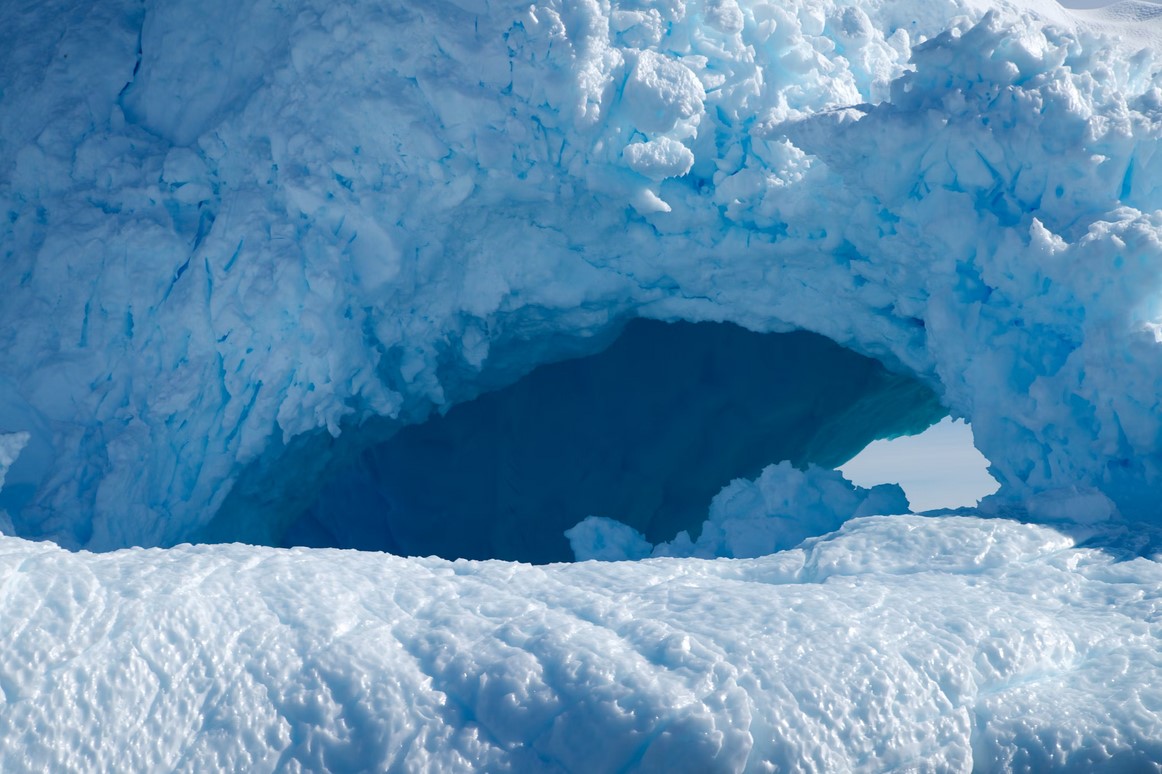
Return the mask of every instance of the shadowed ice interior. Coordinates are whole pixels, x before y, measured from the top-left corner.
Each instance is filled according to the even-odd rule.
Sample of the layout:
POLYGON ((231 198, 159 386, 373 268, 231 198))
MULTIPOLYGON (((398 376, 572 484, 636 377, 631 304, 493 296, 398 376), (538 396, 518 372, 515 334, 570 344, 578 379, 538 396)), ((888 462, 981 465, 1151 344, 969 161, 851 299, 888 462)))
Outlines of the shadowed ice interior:
POLYGON ((797 466, 838 467, 874 440, 919 432, 947 414, 934 392, 921 382, 809 332, 760 334, 726 323, 667 323, 635 319, 609 347, 597 354, 542 366, 510 386, 483 395, 421 424, 405 427, 387 441, 367 448, 350 466, 333 476, 318 498, 282 536, 282 544, 383 550, 401 554, 546 563, 574 558, 563 532, 592 514, 616 518, 658 543, 685 529, 696 538, 712 497, 734 478, 756 476, 764 466, 786 460, 797 466))

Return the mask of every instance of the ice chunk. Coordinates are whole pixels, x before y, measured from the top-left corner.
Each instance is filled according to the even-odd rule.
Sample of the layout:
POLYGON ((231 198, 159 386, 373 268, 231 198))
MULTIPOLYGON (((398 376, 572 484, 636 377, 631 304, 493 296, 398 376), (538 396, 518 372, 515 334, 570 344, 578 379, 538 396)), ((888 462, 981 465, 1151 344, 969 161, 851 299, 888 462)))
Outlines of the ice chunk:
POLYGON ((263 82, 269 67, 282 65, 288 54, 286 34, 292 20, 271 3, 253 3, 245 5, 219 4, 214 10, 222 16, 208 23, 206 8, 195 4, 179 3, 150 6, 138 40, 138 64, 119 98, 128 120, 138 122, 178 146, 188 146, 225 118, 244 109, 248 100, 263 82))
POLYGON ((663 137, 653 141, 632 144, 626 147, 623 153, 629 167, 640 174, 656 181, 671 177, 679 177, 689 172, 694 162, 693 154, 685 145, 667 137, 663 137))
POLYGON ((2 489, 8 471, 30 439, 30 434, 26 432, 0 434, 0 489, 2 489))
POLYGON ((1162 453, 1158 344, 1162 186, 1156 47, 1162 18, 1141 3, 1073 13, 1048 0, 1028 0, 995 8, 979 0, 894 3, 738 2, 443 4, 438 15, 419 3, 332 7, 260 0, 148 3, 116 1, 69 13, 43 3, 0 32, 0 287, 0 383, 42 423, 23 461, 19 511, 9 506, 21 533, 86 548, 173 544, 200 535, 217 516, 284 526, 361 441, 343 435, 415 422, 568 354, 568 342, 610 334, 626 317, 737 322, 754 331, 811 330, 932 386, 952 412, 971 421, 1009 512, 1050 513, 1060 492, 1099 492, 1122 517, 1156 520, 1162 453))
POLYGON ((604 561, 637 560, 649 556, 653 547, 641 533, 629 526, 608 518, 591 516, 564 532, 577 561, 598 560, 604 561))
POLYGON ((659 556, 738 557, 762 556, 799 545, 805 539, 833 531, 851 518, 872 515, 910 513, 910 507, 902 489, 895 484, 883 484, 867 489, 852 485, 840 472, 814 466, 801 470, 786 462, 766 467, 756 480, 734 480, 711 501, 708 520, 703 524, 698 539, 692 543, 685 537, 655 546, 653 553, 659 556))
POLYGON ((647 49, 638 53, 636 62, 625 84, 623 99, 630 119, 636 129, 647 134, 673 133, 680 138, 693 135, 702 113, 705 94, 702 86, 695 74, 681 62, 652 50, 647 49))

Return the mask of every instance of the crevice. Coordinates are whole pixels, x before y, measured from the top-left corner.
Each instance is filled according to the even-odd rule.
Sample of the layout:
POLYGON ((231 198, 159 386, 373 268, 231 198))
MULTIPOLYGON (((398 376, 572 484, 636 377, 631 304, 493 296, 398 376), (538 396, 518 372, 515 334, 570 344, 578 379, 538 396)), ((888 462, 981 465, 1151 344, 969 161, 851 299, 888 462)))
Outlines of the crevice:
MULTIPOLYGON (((143 36, 146 14, 144 7, 141 12, 141 20, 137 30, 136 55, 135 64, 129 79, 118 93, 117 104, 121 106, 124 113, 124 98, 135 82, 141 68, 143 57, 143 36)), ((127 113, 125 118, 129 119, 127 113)))

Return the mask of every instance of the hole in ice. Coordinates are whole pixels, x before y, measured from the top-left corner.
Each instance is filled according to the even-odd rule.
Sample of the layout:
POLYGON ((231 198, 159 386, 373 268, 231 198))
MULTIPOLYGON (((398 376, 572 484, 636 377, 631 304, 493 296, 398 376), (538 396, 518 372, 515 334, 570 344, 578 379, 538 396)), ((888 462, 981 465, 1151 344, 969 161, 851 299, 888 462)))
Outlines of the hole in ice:
POLYGON ((996 491, 1000 484, 987 472, 988 460, 975 448, 971 428, 965 421, 946 418, 917 435, 873 442, 857 455, 839 468, 849 480, 858 485, 868 487, 883 483, 898 483, 904 489, 914 512, 974 506, 984 497, 996 491))
POLYGON ((670 539, 682 529, 697 535, 712 497, 734 478, 756 476, 765 465, 784 460, 833 467, 847 460, 874 439, 921 431, 946 413, 931 390, 913 378, 890 372, 879 363, 812 333, 758 334, 730 324, 635 321, 602 353, 539 367, 518 382, 460 405, 424 423, 403 428, 389 440, 363 451, 354 465, 334 476, 317 500, 282 536, 281 544, 356 548, 452 558, 495 558, 540 563, 573 559, 564 531, 591 514, 615 518, 639 530, 654 543, 670 539))

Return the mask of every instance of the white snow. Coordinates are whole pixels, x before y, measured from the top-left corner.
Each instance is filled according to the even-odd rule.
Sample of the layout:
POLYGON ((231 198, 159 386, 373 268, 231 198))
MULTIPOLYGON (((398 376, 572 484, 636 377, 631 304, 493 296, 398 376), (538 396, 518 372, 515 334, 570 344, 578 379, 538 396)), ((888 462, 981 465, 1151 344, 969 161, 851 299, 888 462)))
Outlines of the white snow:
POLYGON ((1147 559, 1120 562, 1050 529, 1000 520, 895 516, 850 520, 839 533, 790 551, 752 560, 656 560, 547 566, 406 559, 371 553, 216 546, 90 554, 0 537, 1 684, 0 765, 4 770, 625 771, 797 771, 1142 770, 1162 758, 1162 646, 1157 619, 1162 606, 1162 567, 1147 559))

